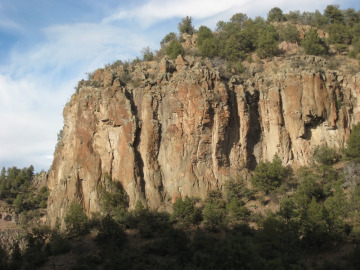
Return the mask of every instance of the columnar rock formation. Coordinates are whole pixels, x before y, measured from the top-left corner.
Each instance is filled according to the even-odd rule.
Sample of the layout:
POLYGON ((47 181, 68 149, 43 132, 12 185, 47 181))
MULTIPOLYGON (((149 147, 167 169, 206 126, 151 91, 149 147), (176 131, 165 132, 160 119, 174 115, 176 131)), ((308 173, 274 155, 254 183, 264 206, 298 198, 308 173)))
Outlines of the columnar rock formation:
POLYGON ((88 214, 100 210, 99 197, 99 185, 103 184, 105 175, 110 175, 114 181, 120 181, 129 198, 131 208, 139 200, 153 208, 166 208, 179 197, 190 196, 204 197, 210 189, 221 189, 226 180, 237 177, 244 168, 253 168, 260 160, 271 160, 277 152, 284 164, 297 165, 307 165, 317 145, 324 144, 339 148, 344 146, 352 125, 360 120, 360 73, 349 70, 350 64, 334 70, 327 69, 326 59, 306 56, 293 56, 288 58, 278 58, 270 62, 248 64, 246 73, 239 76, 224 77, 210 62, 192 58, 169 60, 165 58, 158 62, 145 62, 132 66, 112 66, 95 71, 92 80, 80 82, 78 89, 64 109, 64 120, 63 137, 56 150, 48 182, 51 191, 48 208, 50 221, 53 226, 57 217, 63 218, 69 203, 75 199, 80 200, 88 214))

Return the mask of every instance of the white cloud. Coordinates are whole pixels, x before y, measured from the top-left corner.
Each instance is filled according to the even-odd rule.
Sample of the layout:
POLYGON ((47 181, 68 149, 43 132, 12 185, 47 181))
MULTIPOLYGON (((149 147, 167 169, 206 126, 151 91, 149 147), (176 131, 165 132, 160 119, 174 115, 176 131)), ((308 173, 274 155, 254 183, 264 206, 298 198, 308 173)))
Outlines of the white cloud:
POLYGON ((315 11, 315 9, 322 9, 327 5, 335 1, 323 0, 314 1, 312 0, 305 0, 301 1, 293 0, 278 0, 274 1, 254 0, 222 0, 221 2, 217 1, 201 0, 185 0, 181 1, 175 0, 168 1, 158 0, 149 0, 146 3, 131 10, 124 10, 120 8, 118 11, 103 20, 106 23, 131 19, 133 19, 141 25, 146 28, 159 21, 176 17, 183 17, 188 15, 200 21, 204 20, 209 21, 209 17, 220 15, 220 17, 214 18, 214 20, 227 19, 236 13, 241 12, 246 14, 251 17, 256 16, 261 16, 266 17, 268 11, 275 6, 282 8, 284 12, 291 10, 306 10, 315 11))
MULTIPOLYGON (((26 166, 33 164, 39 169, 47 169, 51 161, 47 160, 44 164, 44 156, 48 156, 52 154, 56 140, 56 134, 52 131, 60 129, 61 123, 61 115, 56 115, 60 109, 57 100, 61 100, 58 94, 53 94, 46 91, 46 86, 41 88, 41 83, 34 80, 30 81, 26 79, 15 81, 8 76, 0 75, 0 113, 1 117, 0 126, 0 164, 7 163, 11 161, 16 162, 17 165, 26 166), (25 160, 28 162, 26 165, 25 160)), ((15 164, 6 164, 10 166, 15 164)))
POLYGON ((0 166, 10 165, 25 166, 33 164, 37 170, 49 168, 52 161, 51 157, 53 153, 56 141, 56 134, 62 127, 62 108, 73 92, 78 80, 84 77, 85 73, 102 66, 106 63, 119 59, 128 59, 139 52, 145 43, 151 45, 146 38, 129 29, 93 23, 77 23, 79 24, 56 25, 47 27, 43 31, 44 37, 42 41, 29 48, 14 47, 10 55, 10 64, 6 66, 0 66, 0 114, 1 118, 0 125, 0 166))
POLYGON ((109 59, 125 59, 129 58, 140 51, 144 44, 149 43, 145 38, 128 29, 108 25, 84 23, 79 24, 57 25, 48 27, 43 30, 45 38, 43 42, 23 52, 19 47, 12 51, 11 56, 11 73, 21 75, 32 73, 44 74, 54 76, 59 73, 70 67, 76 66, 81 70, 81 65, 85 65, 89 68, 94 68, 102 64, 109 59))
POLYGON ((0 28, 5 28, 5 29, 14 31, 14 30, 18 31, 22 29, 21 28, 20 25, 13 21, 9 20, 5 18, 0 18, 0 28))
MULTIPOLYGON (((106 23, 110 23, 116 21, 129 19, 133 19, 141 25, 147 27, 161 20, 169 19, 175 17, 182 17, 188 15, 198 18, 205 18, 225 11, 232 7, 237 6, 239 1, 235 0, 226 0, 221 2, 221 4, 217 1, 208 1, 204 0, 194 1, 190 0, 176 1, 169 1, 151 0, 132 10, 125 10, 121 9, 117 12, 103 20, 106 23)), ((247 0, 242 2, 248 2, 247 0)))

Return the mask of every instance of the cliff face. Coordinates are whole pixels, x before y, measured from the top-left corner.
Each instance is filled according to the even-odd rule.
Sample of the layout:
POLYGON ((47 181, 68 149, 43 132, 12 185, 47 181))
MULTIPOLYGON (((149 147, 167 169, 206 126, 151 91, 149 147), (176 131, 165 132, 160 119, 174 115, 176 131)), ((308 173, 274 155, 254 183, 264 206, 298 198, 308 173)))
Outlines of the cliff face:
POLYGON ((134 66, 115 66, 97 70, 92 80, 80 82, 78 91, 64 109, 64 121, 63 138, 56 150, 48 182, 51 191, 48 207, 50 224, 54 225, 56 217, 64 217, 68 204, 75 199, 80 199, 87 213, 100 211, 98 186, 103 183, 106 173, 114 180, 121 182, 129 197, 131 208, 139 200, 153 208, 166 208, 179 197, 190 196, 204 197, 209 189, 221 189, 225 180, 238 177, 243 168, 253 168, 260 160, 271 160, 277 152, 284 164, 297 165, 307 165, 317 145, 324 144, 339 148, 344 146, 352 125, 360 120, 360 72, 348 71, 344 65, 335 71, 326 68, 326 59, 306 56, 292 56, 261 64, 249 64, 246 75, 223 78, 217 68, 212 67, 210 62, 202 62, 190 57, 184 59, 180 57, 175 61, 164 59, 159 62, 144 62, 134 66))

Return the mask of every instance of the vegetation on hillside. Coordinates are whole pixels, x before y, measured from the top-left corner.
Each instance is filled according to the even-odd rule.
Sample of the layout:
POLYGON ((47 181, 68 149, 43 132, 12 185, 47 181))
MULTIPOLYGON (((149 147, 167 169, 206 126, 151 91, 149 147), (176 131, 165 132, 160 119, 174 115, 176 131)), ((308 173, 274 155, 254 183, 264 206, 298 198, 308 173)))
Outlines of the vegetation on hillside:
POLYGON ((283 52, 279 48, 279 42, 284 41, 291 42, 303 46, 306 54, 315 55, 328 55, 332 46, 332 52, 345 52, 351 57, 357 57, 360 52, 360 12, 353 9, 342 10, 336 5, 328 5, 322 14, 318 9, 314 12, 307 12, 291 11, 285 15, 279 7, 274 8, 269 11, 266 19, 259 17, 253 19, 242 13, 238 13, 232 16, 228 22, 223 21, 219 21, 215 32, 206 26, 200 26, 197 31, 192 24, 192 18, 188 16, 182 19, 178 27, 179 33, 178 37, 173 31, 165 36, 161 43, 161 48, 157 55, 162 56, 164 51, 172 58, 176 58, 180 54, 184 55, 185 51, 179 51, 169 50, 168 47, 181 44, 184 35, 197 35, 196 42, 197 51, 186 51, 188 53, 210 58, 219 57, 231 62, 243 61, 250 54, 255 53, 261 58, 267 58, 279 55, 283 52), (305 33, 305 37, 300 39, 299 26, 309 26, 305 33))
MULTIPOLYGON (((360 123, 353 127, 346 149, 341 152, 322 144, 314 152, 313 164, 294 171, 284 165, 276 154, 272 161, 260 162, 247 178, 232 179, 226 182, 222 191, 212 190, 202 199, 185 196, 174 202, 171 214, 147 208, 146 203, 138 201, 135 209, 129 209, 128 198, 119 181, 106 174, 100 182, 98 191, 100 196, 101 213, 91 213, 91 219, 86 215, 80 199, 69 204, 64 220, 59 222, 53 230, 45 226, 34 228, 26 235, 27 245, 24 251, 15 246, 9 257, 0 247, 0 269, 36 269, 48 261, 51 256, 73 254, 78 260, 72 269, 297 269, 360 269, 359 249, 353 246, 360 240, 360 184, 343 185, 347 181, 343 171, 344 166, 357 166, 360 159, 360 123), (97 248, 87 254, 78 243, 89 236, 97 248), (345 246, 346 253, 337 252, 345 246), (65 230, 61 230, 61 224, 65 225, 65 230)), ((285 15, 279 7, 270 10, 266 20, 260 17, 252 19, 241 13, 233 15, 229 22, 219 21, 215 32, 203 25, 197 31, 192 27, 192 17, 185 17, 178 25, 179 34, 190 35, 197 34, 197 54, 204 57, 225 59, 239 71, 243 69, 242 62, 254 53, 260 58, 268 58, 281 54, 278 44, 282 41, 294 42, 303 46, 305 53, 315 55, 326 55, 331 53, 331 48, 348 52, 350 57, 356 57, 360 52, 360 12, 352 9, 342 10, 333 5, 327 7, 323 13, 317 11, 313 13, 292 11, 285 15), (301 41, 297 24, 312 26, 301 41), (320 38, 318 29, 327 32, 329 37, 320 38)), ((0 177, 0 199, 5 201, 14 208, 16 212, 25 215, 30 211, 46 207, 48 191, 45 187, 36 193, 31 183, 35 175, 31 166, 23 169, 12 168, 2 169, 0 177)), ((142 60, 150 61, 164 53, 172 58, 189 53, 183 46, 181 36, 169 32, 161 42, 162 49, 155 53, 148 47, 142 50, 142 60)), ((129 79, 125 66, 121 81, 124 85, 129 79)), ((125 64, 120 61, 112 65, 125 64)))
POLYGON ((0 176, 0 199, 13 206, 15 211, 19 214, 21 213, 25 214, 29 211, 37 209, 46 208, 47 198, 49 193, 47 188, 45 186, 41 188, 39 192, 36 192, 32 182, 34 178, 34 166, 30 166, 27 168, 20 169, 15 167, 7 168, 2 168, 0 176))
MULTIPOLYGON (((251 74, 247 68, 251 62, 263 64, 265 59, 270 59, 277 56, 279 57, 294 53, 326 57, 325 62, 330 69, 337 69, 341 66, 338 56, 342 55, 341 59, 348 57, 360 60, 360 12, 350 8, 345 10, 336 5, 330 5, 321 13, 318 9, 314 12, 301 12, 297 10, 284 13, 278 6, 269 11, 266 18, 259 17, 249 18, 245 13, 237 13, 232 16, 229 21, 218 21, 214 30, 202 24, 197 30, 193 24, 193 19, 189 16, 182 18, 178 25, 178 32, 169 32, 160 42, 160 49, 156 51, 147 46, 141 50, 141 56, 132 60, 124 61, 118 60, 111 64, 106 64, 105 67, 117 68, 119 66, 123 66, 123 73, 119 79, 122 86, 129 84, 135 86, 139 85, 139 80, 132 80, 130 73, 134 65, 142 61, 158 61, 166 56, 171 59, 176 59, 179 55, 209 58, 212 64, 220 68, 222 78, 228 78, 233 74, 251 74)), ((89 85, 99 87, 99 82, 93 79, 93 73, 88 73, 88 80, 82 82, 75 88, 78 92, 80 85, 89 85)), ((356 72, 356 67, 348 66, 350 72, 356 72)), ((58 145, 62 145, 60 139, 58 145)))

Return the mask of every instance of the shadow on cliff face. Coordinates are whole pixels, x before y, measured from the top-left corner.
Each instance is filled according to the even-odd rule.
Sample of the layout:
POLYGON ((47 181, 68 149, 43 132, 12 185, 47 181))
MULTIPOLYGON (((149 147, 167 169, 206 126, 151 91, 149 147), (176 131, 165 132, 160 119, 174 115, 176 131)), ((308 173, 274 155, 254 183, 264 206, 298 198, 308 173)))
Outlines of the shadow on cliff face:
POLYGON ((247 135, 247 151, 248 155, 247 160, 247 166, 250 170, 254 170, 257 164, 256 158, 254 152, 255 146, 260 142, 261 136, 261 127, 259 119, 260 119, 259 108, 258 104, 259 102, 259 98, 260 94, 258 90, 255 90, 253 94, 247 91, 246 94, 246 101, 249 107, 250 121, 250 129, 248 134, 247 135))
POLYGON ((305 123, 304 128, 304 134, 300 137, 306 140, 311 140, 313 131, 315 129, 320 125, 326 120, 324 117, 315 116, 311 115, 307 115, 307 117, 310 119, 305 123))
POLYGON ((240 133, 239 135, 240 125, 240 120, 239 116, 237 99, 236 94, 234 91, 228 91, 229 99, 229 105, 231 114, 230 117, 228 130, 227 135, 227 139, 228 143, 226 147, 225 148, 227 160, 228 164, 230 164, 230 155, 232 148, 232 146, 238 143, 240 139, 240 133))
POLYGON ((139 179, 139 183, 136 183, 140 186, 141 194, 145 199, 146 197, 145 190, 144 171, 143 173, 144 163, 142 157, 138 149, 139 148, 141 131, 141 127, 139 124, 138 110, 136 105, 135 105, 133 96, 131 92, 129 91, 125 91, 125 95, 126 97, 130 102, 132 113, 134 116, 135 114, 136 127, 135 136, 133 146, 135 158, 135 168, 134 175, 135 179, 139 179))

